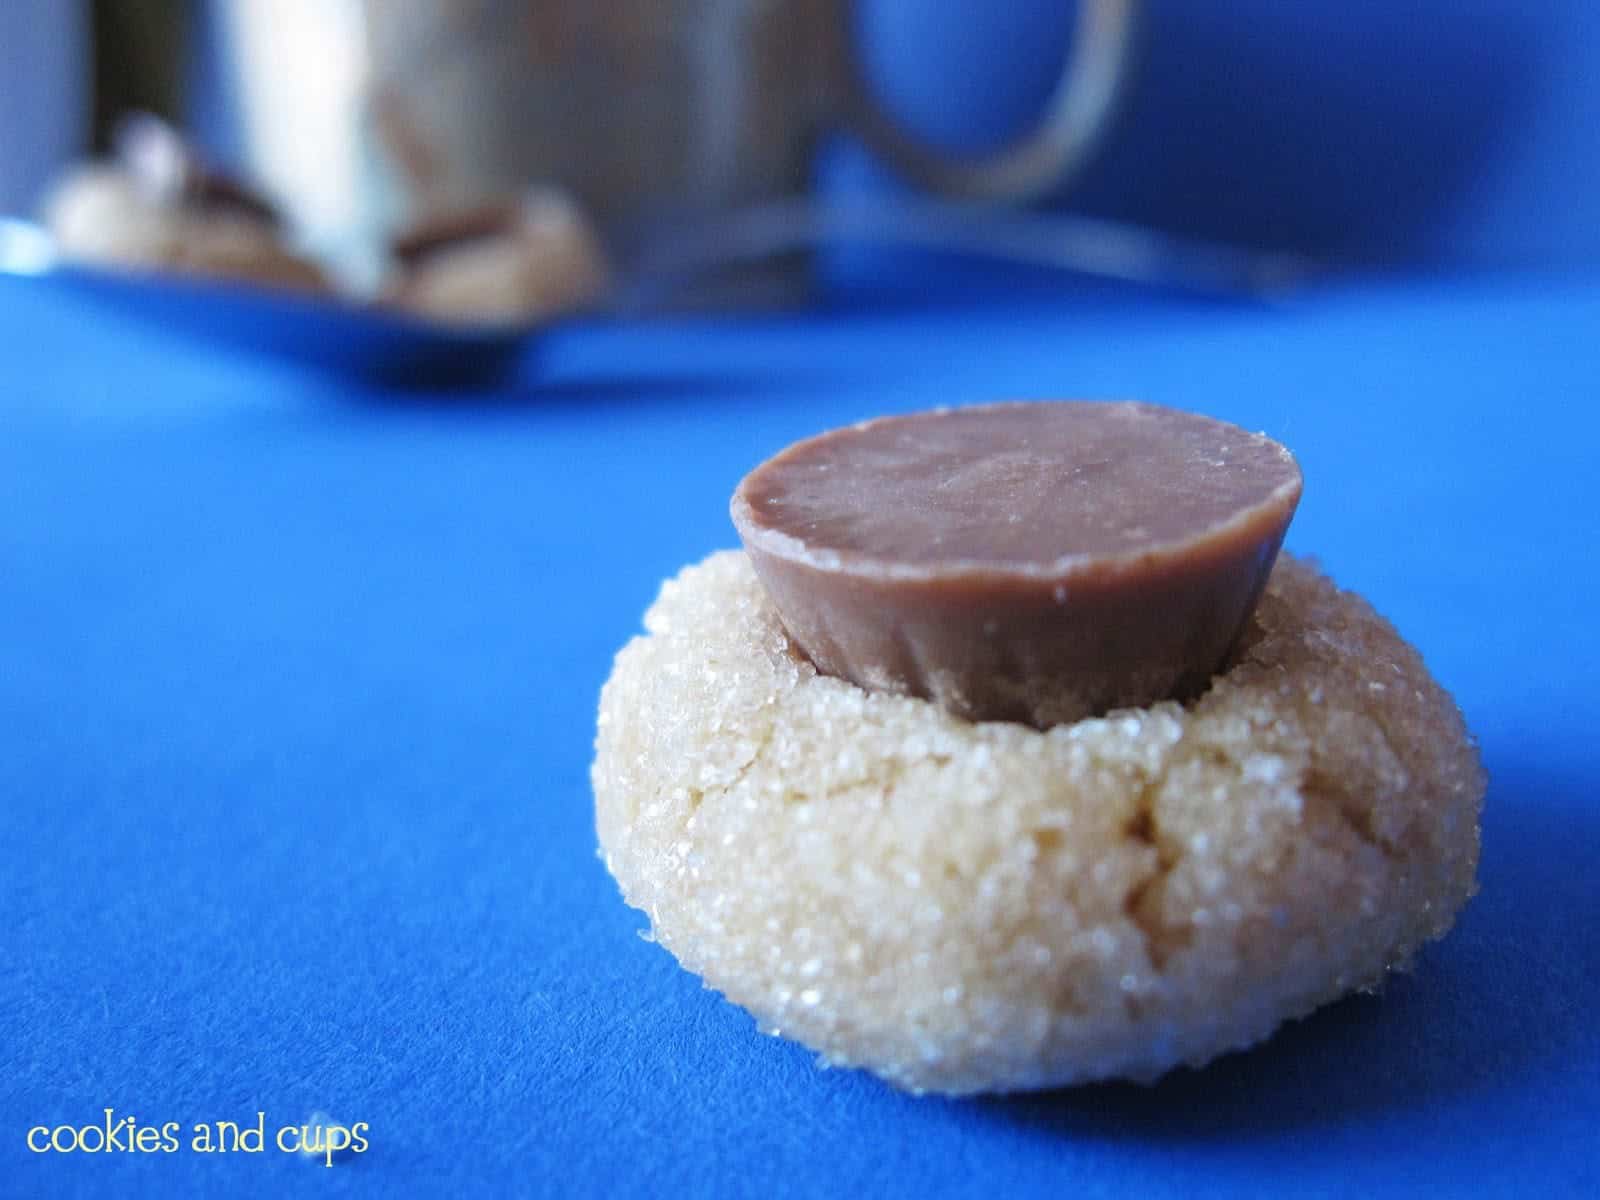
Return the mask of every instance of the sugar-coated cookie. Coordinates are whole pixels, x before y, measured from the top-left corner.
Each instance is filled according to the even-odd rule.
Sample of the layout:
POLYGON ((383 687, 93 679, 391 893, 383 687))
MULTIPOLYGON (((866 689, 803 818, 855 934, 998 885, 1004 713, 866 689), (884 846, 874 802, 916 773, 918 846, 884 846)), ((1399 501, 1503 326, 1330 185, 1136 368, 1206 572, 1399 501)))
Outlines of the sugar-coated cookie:
POLYGON ((1381 978, 1443 932, 1474 890, 1484 771, 1457 709, 1408 644, 1357 595, 1339 590, 1309 565, 1284 554, 1228 671, 1190 705, 1166 702, 1047 729, 960 720, 926 700, 871 693, 817 672, 798 655, 742 552, 721 552, 668 582, 645 618, 646 633, 623 648, 602 694, 593 778, 601 852, 628 901, 648 914, 656 940, 770 1031, 804 1042, 830 1064, 864 1067, 904 1088, 956 1093, 1041 1088, 1112 1077, 1143 1079, 1261 1041, 1281 1023, 1381 978))

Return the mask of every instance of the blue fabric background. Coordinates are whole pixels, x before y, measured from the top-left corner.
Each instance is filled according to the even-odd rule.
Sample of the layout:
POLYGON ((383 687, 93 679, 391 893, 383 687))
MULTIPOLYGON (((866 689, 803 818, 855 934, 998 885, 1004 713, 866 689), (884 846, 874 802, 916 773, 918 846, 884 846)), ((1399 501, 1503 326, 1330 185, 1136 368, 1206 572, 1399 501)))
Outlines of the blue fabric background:
MULTIPOLYGON (((1600 9, 1588 0, 1339 0, 1146 0, 1140 52, 1122 115, 1081 179, 1054 199, 1057 206, 1228 242, 1308 251, 1326 259, 1371 264, 1600 264, 1600 9)), ((1075 5, 1049 0, 857 0, 862 47, 881 96, 913 127, 955 150, 989 148, 1030 125, 1055 79, 1075 5)), ((893 187, 848 140, 824 166, 824 187, 848 191, 893 187)))
POLYGON ((1367 283, 1264 307, 1098 293, 944 309, 575 328, 546 338, 517 384, 487 396, 392 393, 180 341, 47 285, 0 282, 0 1196, 859 1194, 863 1196, 1592 1195, 1600 1188, 1599 871, 1593 461, 1600 283, 1367 283), (1354 997, 1283 1031, 1267 1045, 1147 1089, 1118 1085, 1006 1100, 911 1099, 856 1073, 820 1072, 799 1047, 770 1039, 646 942, 594 854, 588 774, 598 687, 664 576, 733 540, 725 501, 743 471, 795 437, 870 414, 1021 395, 1141 396, 1267 429, 1297 449, 1309 486, 1289 540, 1390 615, 1459 699, 1491 769, 1480 893, 1452 934, 1377 997, 1354 997), (94 1121, 106 1105, 150 1123, 266 1116, 270 1128, 322 1112, 370 1124, 371 1151, 330 1171, 288 1156, 33 1156, 23 1146, 30 1125, 94 1121))

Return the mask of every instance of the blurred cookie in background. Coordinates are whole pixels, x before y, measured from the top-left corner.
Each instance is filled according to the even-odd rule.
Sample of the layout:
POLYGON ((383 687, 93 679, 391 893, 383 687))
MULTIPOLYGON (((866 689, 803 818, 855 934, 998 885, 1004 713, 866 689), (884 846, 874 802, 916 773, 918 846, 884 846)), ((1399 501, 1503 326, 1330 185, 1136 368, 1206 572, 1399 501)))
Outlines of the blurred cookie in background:
POLYGON ((411 225, 390 241, 393 272, 383 295, 386 303, 415 314, 446 322, 473 324, 517 324, 589 308, 603 297, 611 280, 606 255, 587 216, 567 194, 555 189, 537 189, 516 200, 440 213, 411 225))
POLYGON ((272 204, 250 187, 208 166, 172 128, 156 117, 140 114, 119 121, 113 140, 114 156, 71 168, 45 198, 42 216, 64 258, 98 265, 170 271, 241 280, 269 286, 320 293, 331 290, 322 268, 288 248, 283 222, 272 204))

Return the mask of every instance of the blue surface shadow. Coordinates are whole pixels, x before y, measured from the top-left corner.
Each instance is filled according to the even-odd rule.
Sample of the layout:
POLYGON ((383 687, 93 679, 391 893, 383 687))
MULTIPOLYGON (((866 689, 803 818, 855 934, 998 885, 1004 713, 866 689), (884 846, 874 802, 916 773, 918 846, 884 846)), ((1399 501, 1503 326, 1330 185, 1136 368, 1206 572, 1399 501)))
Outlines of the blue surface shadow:
POLYGON ((140 271, 122 271, 70 265, 56 268, 27 283, 51 288, 101 307, 119 319, 181 341, 275 359, 352 382, 403 390, 422 388, 487 389, 511 380, 544 329, 454 327, 415 318, 404 313, 225 280, 140 271))
POLYGON ((465 414, 527 409, 533 415, 566 411, 591 412, 664 404, 716 405, 810 393, 841 384, 840 375, 827 371, 791 371, 779 384, 751 372, 691 370, 632 375, 624 373, 587 373, 542 379, 535 375, 513 385, 487 389, 433 388, 422 382, 400 392, 377 389, 347 389, 332 399, 349 407, 379 410, 446 410, 465 414))

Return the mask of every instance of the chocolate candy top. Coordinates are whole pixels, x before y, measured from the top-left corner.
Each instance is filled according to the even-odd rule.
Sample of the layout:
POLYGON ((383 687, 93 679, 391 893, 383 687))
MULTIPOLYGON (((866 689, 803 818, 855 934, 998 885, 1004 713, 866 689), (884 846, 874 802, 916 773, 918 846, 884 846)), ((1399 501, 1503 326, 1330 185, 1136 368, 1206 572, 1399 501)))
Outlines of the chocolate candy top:
POLYGON ((873 688, 932 698, 964 718, 1021 720, 1042 727, 1119 707, 1193 695, 1222 667, 1259 596, 1301 492, 1300 470, 1282 445, 1220 421, 1140 403, 1007 403, 873 421, 799 442, 747 475, 734 494, 731 513, 748 552, 794 641, 822 670, 873 688))

